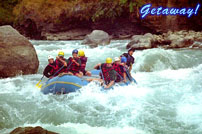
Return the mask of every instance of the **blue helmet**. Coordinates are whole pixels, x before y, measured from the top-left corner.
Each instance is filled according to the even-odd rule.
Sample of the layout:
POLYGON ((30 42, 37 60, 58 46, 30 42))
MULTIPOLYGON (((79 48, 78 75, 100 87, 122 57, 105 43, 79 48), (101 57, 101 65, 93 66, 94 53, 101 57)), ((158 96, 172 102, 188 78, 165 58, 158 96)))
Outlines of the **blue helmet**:
POLYGON ((78 50, 76 49, 75 48, 72 52, 72 55, 74 53, 78 54, 78 50))
POLYGON ((125 57, 121 57, 121 63, 126 63, 127 62, 127 58, 125 57))

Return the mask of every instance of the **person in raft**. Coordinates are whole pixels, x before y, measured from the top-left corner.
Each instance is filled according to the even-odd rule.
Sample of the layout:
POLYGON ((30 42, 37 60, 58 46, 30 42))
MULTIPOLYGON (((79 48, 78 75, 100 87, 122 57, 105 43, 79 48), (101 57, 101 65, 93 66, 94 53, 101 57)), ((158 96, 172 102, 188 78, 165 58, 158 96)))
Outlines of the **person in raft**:
POLYGON ((101 69, 100 76, 102 77, 98 79, 94 78, 96 79, 88 79, 88 81, 92 81, 97 80, 101 82, 101 83, 105 83, 104 88, 107 89, 114 85, 116 78, 116 72, 113 67, 112 64, 112 60, 111 58, 107 58, 106 61, 106 63, 102 63, 102 64, 100 63, 95 66, 94 69, 99 69, 97 70, 101 69))
POLYGON ((124 67, 121 63, 121 61, 119 57, 115 57, 115 60, 113 64, 112 65, 114 69, 116 72, 116 78, 115 82, 122 82, 120 81, 126 82, 126 73, 124 67))
POLYGON ((54 59, 54 57, 50 55, 48 57, 48 61, 49 63, 46 67, 43 72, 43 75, 47 77, 48 78, 52 78, 55 73, 56 72, 58 67, 55 62, 54 59))
MULTIPOLYGON (((127 61, 127 58, 123 56, 122 58, 121 56, 121 64, 124 68, 124 69, 128 69, 128 66, 126 65, 127 61)), ((125 70, 125 71, 126 71, 127 70, 125 70)))
POLYGON ((83 74, 83 75, 87 76, 91 76, 91 72, 85 70, 88 57, 86 57, 84 51, 83 50, 79 50, 78 54, 81 62, 80 70, 83 74))
POLYGON ((57 72, 60 68, 61 70, 55 75, 57 75, 61 73, 67 73, 67 66, 66 59, 64 57, 64 52, 63 51, 59 51, 58 56, 56 56, 56 62, 55 60, 57 67, 58 65, 57 72))
POLYGON ((125 53, 120 56, 120 57, 124 57, 123 56, 127 58, 126 66, 127 64, 128 68, 130 73, 132 69, 132 65, 133 65, 135 60, 133 56, 132 56, 134 52, 134 48, 133 50, 132 48, 128 50, 128 53, 125 53))
POLYGON ((67 70, 67 74, 74 75, 78 77, 82 77, 83 75, 81 71, 80 72, 81 61, 79 57, 78 56, 78 50, 76 49, 72 51, 72 56, 74 57, 68 57, 70 58, 66 61, 68 69, 67 70))

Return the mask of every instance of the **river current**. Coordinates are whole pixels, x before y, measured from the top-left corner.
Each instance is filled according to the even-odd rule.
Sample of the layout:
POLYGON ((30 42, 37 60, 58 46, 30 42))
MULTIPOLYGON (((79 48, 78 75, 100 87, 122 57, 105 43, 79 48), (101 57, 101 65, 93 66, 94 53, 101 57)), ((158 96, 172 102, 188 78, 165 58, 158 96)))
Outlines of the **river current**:
MULTIPOLYGON (((53 54, 54 58, 61 49, 65 52, 65 57, 69 57, 73 49, 83 49, 88 57, 87 70, 91 70, 95 64, 104 62, 107 57, 112 57, 119 56, 126 51, 125 47, 128 41, 112 41, 109 46, 100 46, 96 48, 90 48, 87 46, 81 45, 81 41, 31 41, 37 52, 40 63, 38 74, 33 75, 17 76, 13 78, 0 79, 0 134, 7 134, 16 127, 35 126, 41 126, 46 129, 63 134, 202 134, 202 49, 171 49, 167 50, 160 48, 137 51, 133 55, 136 59, 132 71, 132 75, 136 80, 138 84, 133 84, 123 87, 115 86, 114 89, 106 92, 100 91, 101 87, 97 84, 93 82, 86 86, 81 88, 80 92, 73 93, 65 95, 43 95, 35 86, 42 76, 43 70, 47 64, 47 56, 53 54)), ((42 81, 45 82, 47 78, 42 81)))

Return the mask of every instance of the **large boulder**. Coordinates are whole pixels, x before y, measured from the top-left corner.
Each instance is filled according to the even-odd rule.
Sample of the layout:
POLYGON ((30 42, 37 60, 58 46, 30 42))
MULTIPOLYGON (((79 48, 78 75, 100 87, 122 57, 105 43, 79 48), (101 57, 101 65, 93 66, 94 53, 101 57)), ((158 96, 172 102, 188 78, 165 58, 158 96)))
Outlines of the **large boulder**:
POLYGON ((171 42, 171 43, 169 47, 170 48, 183 48, 188 47, 192 45, 193 45, 194 41, 195 32, 194 34, 189 34, 189 32, 183 30, 181 31, 175 32, 171 34, 167 34, 164 39, 172 41, 171 42))
POLYGON ((57 134, 57 133, 46 130, 39 126, 35 127, 24 127, 26 128, 19 127, 15 129, 11 132, 9 133, 12 134, 57 134))
POLYGON ((38 58, 36 54, 36 52, 33 46, 29 41, 28 39, 27 39, 23 36, 17 31, 10 26, 1 26, 0 29, 0 64, 0 77, 4 78, 8 77, 12 77, 18 75, 32 74, 37 73, 38 68, 39 64, 38 58))
POLYGON ((97 47, 99 45, 107 45, 109 44, 111 39, 110 38, 109 34, 101 30, 94 30, 91 34, 87 35, 83 41, 82 44, 86 44, 92 47, 97 47))
POLYGON ((140 50, 152 48, 153 36, 151 33, 148 33, 144 35, 135 35, 133 36, 131 41, 128 43, 127 48, 132 48, 138 50, 140 50))

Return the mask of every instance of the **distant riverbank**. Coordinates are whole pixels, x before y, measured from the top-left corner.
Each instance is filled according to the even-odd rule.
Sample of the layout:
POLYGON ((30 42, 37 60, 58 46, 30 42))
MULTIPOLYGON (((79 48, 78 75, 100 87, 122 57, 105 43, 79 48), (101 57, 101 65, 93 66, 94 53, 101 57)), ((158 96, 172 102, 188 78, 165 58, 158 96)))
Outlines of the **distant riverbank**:
POLYGON ((0 4, 0 25, 12 25, 16 29, 22 34, 27 37, 31 39, 44 40, 48 39, 52 40, 79 40, 84 38, 88 34, 94 30, 102 30, 108 33, 114 39, 130 39, 134 35, 142 35, 146 33, 159 34, 167 33, 169 31, 176 31, 187 30, 202 31, 202 8, 200 8, 197 15, 191 16, 189 19, 185 16, 166 16, 162 15, 158 16, 150 15, 143 19, 141 19, 140 11, 140 7, 145 4, 151 3, 153 7, 174 7, 178 8, 183 7, 190 7, 194 8, 199 1, 181 0, 182 1, 175 0, 171 1, 165 0, 158 1, 148 0, 150 1, 140 0, 133 1, 125 0, 113 0, 115 1, 101 0, 90 1, 88 0, 68 1, 60 0, 56 1, 46 0, 38 0, 34 1, 26 0, 8 0, 10 1, 5 1, 0 4))

